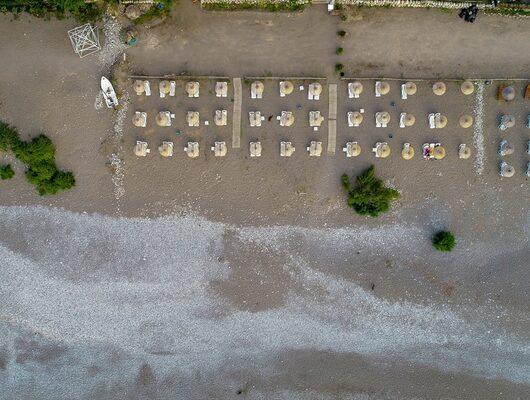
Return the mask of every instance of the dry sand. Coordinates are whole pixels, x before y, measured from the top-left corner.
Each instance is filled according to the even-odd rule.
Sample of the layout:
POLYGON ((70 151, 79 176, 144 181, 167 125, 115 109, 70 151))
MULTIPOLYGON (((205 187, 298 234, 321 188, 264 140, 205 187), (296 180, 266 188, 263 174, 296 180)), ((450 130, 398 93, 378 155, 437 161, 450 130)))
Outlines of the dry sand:
MULTIPOLYGON (((177 113, 180 126, 186 109, 195 107, 212 121, 213 110, 221 106, 231 111, 230 97, 220 101, 209 93, 214 83, 204 80, 201 99, 137 99, 133 93, 128 110, 116 115, 101 107, 97 83, 119 51, 114 45, 100 56, 79 60, 73 55, 66 34, 76 21, 42 21, 24 17, 18 22, 1 15, 0 117, 17 125, 27 138, 43 131, 56 142, 58 165, 77 174, 77 188, 52 198, 39 198, 24 180, 22 166, 15 162, 16 178, 0 184, 0 300, 0 398, 104 399, 109 398, 265 399, 526 398, 530 395, 528 288, 529 189, 522 173, 527 157, 523 148, 529 137, 523 123, 529 104, 501 105, 494 100, 495 86, 484 86, 483 173, 477 176, 474 160, 457 160, 456 147, 461 142, 472 144, 477 132, 457 128, 458 115, 477 110, 476 96, 460 96, 457 83, 448 85, 448 94, 440 99, 428 94, 430 82, 420 83, 418 95, 404 102, 398 98, 398 83, 392 85, 391 95, 376 101, 372 96, 353 101, 346 99, 346 82, 339 82, 337 155, 310 159, 302 148, 315 137, 326 143, 327 119, 318 134, 307 129, 307 110, 320 109, 327 117, 327 96, 311 104, 299 93, 280 101, 274 81, 267 81, 266 99, 256 107, 248 100, 248 86, 244 85, 242 147, 219 160, 204 152, 198 160, 188 160, 181 148, 188 137, 198 138, 204 150, 216 137, 230 141, 231 128, 189 130, 176 139, 171 129, 147 132, 131 127, 131 112, 142 107, 152 113, 166 107, 177 113), (345 171, 354 175, 375 161, 368 148, 384 137, 394 146, 392 158, 375 162, 379 175, 401 190, 402 198, 391 213, 378 220, 359 218, 346 208, 337 177, 345 171), (497 175, 498 114, 508 111, 516 115, 518 125, 507 134, 517 150, 510 158, 518 173, 510 180, 497 175), (397 153, 405 140, 416 147, 433 138, 443 142, 449 153, 443 162, 403 161, 397 153), (253 108, 270 115, 288 107, 298 115, 296 126, 283 132, 274 122, 250 129, 246 115, 253 108), (449 255, 436 253, 429 244, 433 231, 448 227, 458 236, 458 247, 449 255), (447 113, 449 126, 435 135, 426 126, 425 114, 437 110, 447 113), (155 154, 139 161, 129 149, 137 138, 147 138, 155 154), (346 111, 365 107, 368 122, 357 128, 346 127, 346 111), (156 155, 156 145, 165 138, 174 138, 176 156, 168 161, 156 155), (298 151, 289 161, 279 158, 277 144, 283 137, 294 141, 298 151), (375 130, 371 115, 381 109, 392 112, 391 128, 375 130), (349 139, 359 140, 364 153, 349 161, 339 149, 349 139), (412 129, 397 129, 396 119, 401 110, 415 112, 418 122, 412 129), (264 143, 264 155, 258 160, 249 159, 246 146, 251 137, 264 143), (114 138, 118 174, 110 174, 108 138, 114 138), (115 122, 123 119, 123 132, 115 122)), ((347 73, 355 76, 459 77, 526 76, 530 49, 528 21, 481 15, 476 24, 465 24, 453 13, 413 10, 362 10, 345 23, 325 15, 323 5, 295 14, 203 12, 189 2, 180 3, 170 21, 142 32, 139 46, 128 50, 134 73, 160 74, 184 72, 239 77, 257 75, 319 75, 334 83, 335 46, 344 46, 347 73), (346 39, 337 38, 337 29, 348 30, 346 39)))

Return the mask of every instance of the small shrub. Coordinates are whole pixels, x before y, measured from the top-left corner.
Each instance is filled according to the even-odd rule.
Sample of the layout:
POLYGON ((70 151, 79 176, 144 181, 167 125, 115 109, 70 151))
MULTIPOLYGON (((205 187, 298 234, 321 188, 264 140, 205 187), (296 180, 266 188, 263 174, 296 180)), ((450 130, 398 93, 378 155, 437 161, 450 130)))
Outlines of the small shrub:
POLYGON ((339 30, 337 33, 338 36, 343 37, 346 35, 346 31, 342 30, 339 30))
POLYGON ((343 21, 346 21, 348 17, 347 16, 346 14, 341 14, 340 18, 342 22, 343 21))
POLYGON ((343 70, 344 66, 343 64, 339 63, 338 62, 335 66, 335 70, 338 71, 339 71, 343 70))
POLYGON ((6 165, 1 165, 0 168, 0 179, 4 180, 8 180, 12 178, 14 175, 14 171, 9 163, 6 165))
POLYGON ((344 50, 342 47, 338 47, 336 50, 336 54, 340 55, 343 54, 344 50))
POLYGON ((433 247, 440 251, 445 251, 447 252, 452 251, 456 244, 456 241, 454 236, 451 232, 447 231, 440 231, 434 235, 432 239, 432 243, 433 247))
POLYGON ((16 129, 0 121, 0 149, 4 151, 12 151, 16 157, 26 165, 26 177, 29 182, 34 185, 40 195, 56 194, 58 191, 72 188, 75 184, 75 180, 74 176, 71 172, 59 171, 55 163, 55 148, 52 141, 44 135, 40 135, 27 142, 21 140, 16 129))
POLYGON ((339 73, 340 77, 344 77, 345 76, 345 72, 342 71, 339 73))
POLYGON ((375 177, 375 168, 372 166, 356 178, 356 185, 352 188, 350 180, 346 174, 341 175, 341 181, 348 194, 348 205, 354 209, 359 215, 368 215, 372 217, 376 217, 390 209, 391 202, 399 198, 399 192, 394 189, 385 187, 382 181, 375 177))

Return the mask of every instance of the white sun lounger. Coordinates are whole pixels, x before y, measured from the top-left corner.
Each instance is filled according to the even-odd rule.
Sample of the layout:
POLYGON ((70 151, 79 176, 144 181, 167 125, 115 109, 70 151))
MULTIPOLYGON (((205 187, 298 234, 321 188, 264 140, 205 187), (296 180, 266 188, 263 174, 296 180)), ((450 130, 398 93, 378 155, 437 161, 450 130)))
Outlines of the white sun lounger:
POLYGON ((175 81, 171 81, 170 84, 170 90, 169 95, 170 97, 174 97, 175 96, 176 88, 176 83, 175 81))
POLYGON ((144 80, 144 84, 145 94, 147 96, 151 96, 151 93, 150 84, 148 80, 146 80, 145 82, 144 80))
POLYGON ((348 96, 350 99, 353 98, 358 98, 361 97, 357 94, 353 93, 353 83, 351 82, 349 83, 348 84, 348 96))
POLYGON ((399 127, 401 128, 405 128, 404 119, 405 119, 406 113, 402 113, 400 114, 399 127))
POLYGON ((407 85, 403 84, 401 86, 401 99, 406 100, 408 98, 407 95, 406 90, 406 86, 407 85))
POLYGON ((381 95, 380 89, 381 83, 380 81, 376 81, 375 86, 375 95, 376 97, 380 97, 381 95))

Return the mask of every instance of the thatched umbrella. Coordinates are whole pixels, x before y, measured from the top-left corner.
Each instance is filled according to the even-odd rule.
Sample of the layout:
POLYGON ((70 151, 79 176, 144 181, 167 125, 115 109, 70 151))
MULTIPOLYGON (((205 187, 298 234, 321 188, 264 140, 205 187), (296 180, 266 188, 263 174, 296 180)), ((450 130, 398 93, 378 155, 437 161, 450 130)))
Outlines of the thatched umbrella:
POLYGON ((380 82, 379 91, 381 95, 385 95, 389 93, 390 89, 390 85, 386 82, 380 82))
POLYGON ((286 126, 288 127, 294 124, 295 119, 293 113, 289 111, 283 111, 281 112, 280 121, 280 125, 282 126, 286 126))
POLYGON ((440 114, 439 118, 436 118, 435 121, 435 127, 440 129, 445 127, 447 125, 448 121, 447 117, 444 115, 440 114))
POLYGON ((220 142, 216 142, 214 143, 214 147, 211 147, 211 149, 214 153, 214 156, 219 157, 224 157, 227 153, 227 149, 226 142, 222 141, 220 142))
POLYGON ((502 96, 505 101, 510 101, 514 100, 515 96, 515 91, 513 87, 511 86, 507 86, 503 89, 502 94, 502 96))
POLYGON ((499 128, 502 130, 506 130, 507 128, 511 128, 515 126, 515 119, 513 115, 510 115, 506 114, 501 116, 501 119, 499 128))
POLYGON ((148 144, 147 142, 137 141, 135 146, 134 147, 134 152, 136 156, 140 157, 144 157, 148 154, 150 153, 150 149, 148 148, 148 144))
POLYGON ((294 86, 292 82, 288 81, 281 81, 280 84, 280 93, 283 95, 288 95, 292 93, 294 89, 294 86))
POLYGON ((141 11, 139 7, 137 5, 131 4, 126 7, 125 12, 126 17, 130 19, 130 20, 134 20, 140 17, 141 13, 141 11))
POLYGON ((348 85, 348 89, 350 94, 355 97, 355 96, 359 96, 362 92, 363 91, 363 87, 362 83, 358 81, 353 81, 355 82, 350 82, 348 85))
POLYGON ((215 112, 214 121, 215 125, 220 126, 226 126, 227 124, 227 110, 216 110, 215 112))
POLYGON ((461 85, 461 92, 465 95, 469 95, 473 93, 474 91, 474 84, 470 81, 464 81, 461 85))
POLYGON ((471 149, 465 144, 460 144, 459 147, 459 158, 462 159, 466 159, 470 158, 471 154, 471 149))
POLYGON ((322 142, 318 141, 311 141, 310 144, 311 145, 307 147, 307 151, 309 152, 309 156, 313 156, 320 157, 322 152, 322 142))
POLYGON ((417 90, 417 86, 414 82, 410 82, 410 81, 405 83, 405 93, 409 96, 416 94, 417 90))
POLYGON ((189 97, 198 97, 200 87, 199 82, 195 82, 191 81, 186 83, 186 91, 189 97))
POLYGON ((435 146, 433 152, 433 156, 436 160, 440 160, 444 158, 446 154, 444 147, 443 147, 439 145, 437 146, 435 146))
POLYGON ((500 175, 503 177, 511 177, 515 174, 515 170, 514 167, 506 163, 507 162, 502 161, 500 167, 500 175))
POLYGON ((228 83, 226 82, 216 82, 215 88, 215 92, 217 97, 227 97, 228 87, 228 83))
POLYGON ((171 157, 173 154, 173 142, 165 141, 163 141, 161 146, 158 147, 159 152, 162 157, 171 157))
POLYGON ((200 125, 200 117, 199 112, 195 111, 188 111, 187 116, 187 122, 190 127, 196 127, 200 125))
POLYGON ((170 82, 167 80, 163 80, 159 82, 159 89, 160 93, 162 93, 166 95, 169 94, 170 90, 170 82))
POLYGON ((250 156, 253 157, 260 157, 262 149, 261 142, 257 141, 259 142, 250 142, 250 156))
POLYGON ((384 111, 382 112, 378 112, 375 114, 376 122, 381 123, 379 124, 385 125, 389 123, 390 121, 390 115, 388 112, 384 111))
POLYGON ((133 125, 139 127, 145 127, 147 118, 146 119, 147 114, 144 112, 135 112, 135 113, 133 116, 133 125))
POLYGON ((291 142, 280 141, 280 155, 283 157, 290 157, 294 153, 295 149, 291 142))
POLYGON ((403 124, 408 127, 413 126, 415 123, 415 117, 414 115, 410 113, 406 113, 403 120, 403 124))
POLYGON ((324 119, 325 118, 321 115, 320 111, 310 111, 309 114, 309 123, 310 127, 320 127, 324 119))
POLYGON ((145 90, 145 86, 144 81, 140 80, 135 80, 133 84, 133 90, 137 93, 135 94, 139 95, 143 94, 145 90))
POLYGON ((445 83, 441 82, 437 82, 433 85, 432 89, 434 94, 439 96, 444 95, 446 91, 446 87, 445 83))
POLYGON ((391 153, 391 149, 387 142, 377 142, 373 151, 374 152, 376 157, 379 158, 387 158, 390 154, 391 153))
POLYGON ((362 123, 363 119, 363 115, 359 112, 358 111, 354 111, 352 112, 348 112, 347 116, 348 118, 348 125, 351 126, 358 126, 362 123))
POLYGON ((253 81, 251 85, 251 92, 253 93, 259 98, 263 95, 264 89, 264 84, 260 81, 253 81))
POLYGON ((309 84, 308 92, 313 96, 319 97, 322 92, 323 89, 321 84, 317 82, 316 82, 309 84))
POLYGON ((347 142, 345 148, 344 146, 343 150, 346 154, 347 157, 355 157, 361 154, 361 148, 358 142, 347 142))
POLYGON ((195 158, 199 156, 199 143, 197 142, 188 142, 186 148, 185 146, 184 150, 190 158, 195 158))
POLYGON ((472 126, 474 121, 472 116, 465 114, 467 115, 462 115, 459 119, 459 123, 462 128, 466 128, 466 129, 472 126))
POLYGON ((512 145, 511 146, 507 140, 504 139, 500 142, 498 154, 502 156, 509 155, 510 155, 514 153, 514 148, 512 145))
POLYGON ((163 127, 170 126, 171 124, 171 122, 170 113, 166 111, 162 111, 158 113, 155 120, 157 125, 163 127))
POLYGON ((409 160, 413 158, 414 156, 414 148, 409 144, 411 143, 405 143, 402 150, 402 158, 406 160, 409 160))

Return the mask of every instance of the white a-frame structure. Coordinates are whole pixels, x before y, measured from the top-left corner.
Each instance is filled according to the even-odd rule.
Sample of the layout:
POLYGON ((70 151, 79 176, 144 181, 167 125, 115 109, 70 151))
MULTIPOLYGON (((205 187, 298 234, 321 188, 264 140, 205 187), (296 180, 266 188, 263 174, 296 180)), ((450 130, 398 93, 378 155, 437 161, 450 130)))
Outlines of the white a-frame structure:
POLYGON ((68 31, 68 34, 72 44, 75 53, 77 54, 82 58, 100 50, 101 48, 99 41, 99 36, 97 28, 92 27, 90 23, 80 26, 68 31))

